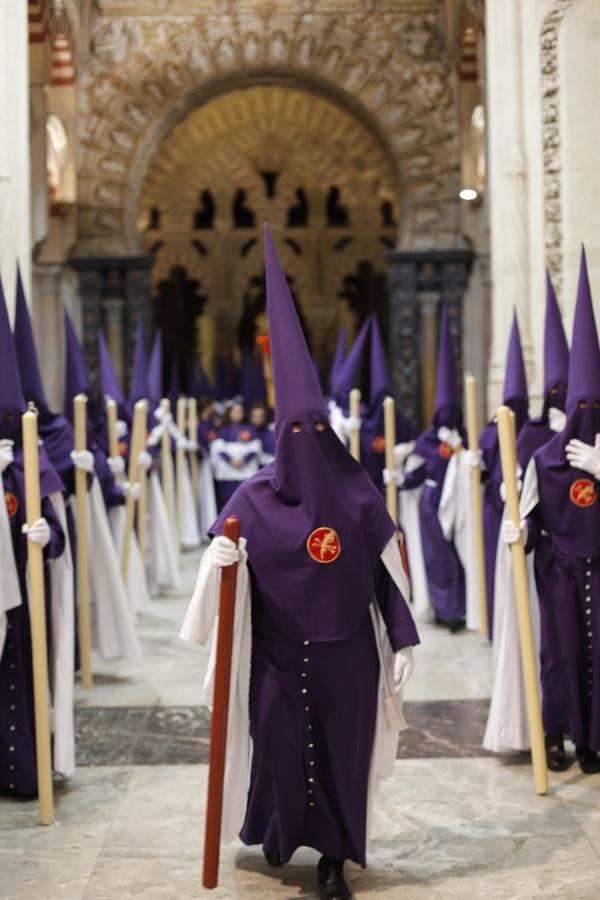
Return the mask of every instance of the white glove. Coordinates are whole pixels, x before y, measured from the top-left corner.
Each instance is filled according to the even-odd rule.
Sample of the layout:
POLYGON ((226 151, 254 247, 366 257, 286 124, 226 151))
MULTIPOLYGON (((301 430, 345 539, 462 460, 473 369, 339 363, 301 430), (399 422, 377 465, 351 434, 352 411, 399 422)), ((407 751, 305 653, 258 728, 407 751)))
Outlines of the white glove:
POLYGON ((240 538, 239 546, 237 548, 234 543, 225 536, 217 536, 212 541, 209 548, 210 558, 211 562, 214 567, 221 568, 232 565, 237 562, 244 562, 247 556, 245 551, 246 541, 244 538, 240 538))
POLYGON ((147 439, 146 445, 151 447, 155 446, 161 441, 164 430, 164 426, 160 424, 154 427, 151 432, 147 439))
POLYGON ((404 482, 404 476, 400 469, 393 469, 383 468, 383 482, 386 487, 391 483, 395 483, 399 488, 404 482))
POLYGON ((396 691, 403 689, 410 678, 414 670, 414 656, 412 647, 407 647, 397 651, 394 655, 394 680, 396 691))
POLYGON ((4 472, 7 467, 13 463, 14 459, 14 453, 13 451, 14 441, 7 439, 2 439, 0 442, 0 473, 4 472))
POLYGON ((125 497, 131 496, 133 500, 138 501, 140 494, 140 486, 139 482, 132 483, 127 481, 121 485, 122 490, 125 497))
POLYGON ((525 544, 527 539, 527 531, 528 531, 526 522, 522 520, 519 525, 506 517, 502 523, 501 532, 502 541, 509 546, 522 540, 522 543, 525 544))
POLYGON ((440 441, 447 444, 454 449, 458 448, 462 443, 462 439, 459 433, 456 429, 450 429, 445 426, 443 426, 438 429, 437 436, 440 441))
POLYGON ((123 420, 118 419, 116 422, 116 434, 118 439, 124 438, 128 433, 128 428, 127 423, 123 420))
POLYGON ((393 448, 394 460, 397 467, 403 466, 403 464, 413 451, 416 444, 414 440, 398 444, 393 448))
POLYGON ((38 519, 29 527, 26 523, 22 527, 22 533, 27 536, 27 539, 33 543, 38 545, 44 548, 49 543, 51 535, 50 527, 46 519, 42 517, 38 519))
POLYGON ((345 419, 344 425, 345 429, 349 432, 355 432, 360 431, 361 427, 361 418, 354 416, 350 416, 345 419))
POLYGON ((70 455, 70 457, 74 465, 78 470, 83 471, 89 474, 94 472, 94 457, 90 450, 79 451, 73 450, 70 455))
POLYGON ((592 475, 596 479, 600 479, 600 434, 596 434, 594 447, 576 439, 572 439, 566 446, 566 456, 571 467, 584 471, 592 475))
POLYGON ((468 467, 475 469, 482 469, 482 454, 481 450, 473 451, 475 450, 465 449, 463 452, 463 457, 468 467))
POLYGON ((125 461, 123 457, 119 456, 113 457, 109 456, 107 459, 107 463, 113 475, 117 477, 123 474, 125 470, 125 461))
POLYGON ((548 420, 550 429, 556 433, 561 433, 566 426, 567 417, 565 411, 552 407, 550 407, 548 411, 548 420))
POLYGON ((147 471, 151 469, 153 461, 152 455, 145 451, 139 453, 137 461, 139 466, 145 468, 147 471))
MULTIPOLYGON (((517 466, 516 475, 516 482, 518 494, 520 495, 522 489, 523 483, 522 477, 523 473, 521 466, 517 466)), ((506 490, 505 483, 501 482, 499 489, 499 496, 503 503, 506 503, 506 490)))

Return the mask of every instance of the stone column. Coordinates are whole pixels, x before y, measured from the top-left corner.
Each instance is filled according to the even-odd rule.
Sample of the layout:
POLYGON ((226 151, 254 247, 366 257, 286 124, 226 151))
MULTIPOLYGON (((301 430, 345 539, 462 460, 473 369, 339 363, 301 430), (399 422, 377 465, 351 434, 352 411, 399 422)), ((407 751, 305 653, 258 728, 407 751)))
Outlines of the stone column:
POLYGON ((123 336, 123 311, 124 303, 122 299, 118 298, 110 298, 104 300, 102 305, 104 313, 105 323, 105 336, 109 350, 118 379, 122 386, 124 383, 124 359, 123 336))
POLYGON ((420 412, 422 423, 431 421, 435 406, 438 343, 438 309, 440 301, 439 295, 435 292, 424 292, 419 297, 420 329, 419 362, 420 366, 421 396, 420 412))

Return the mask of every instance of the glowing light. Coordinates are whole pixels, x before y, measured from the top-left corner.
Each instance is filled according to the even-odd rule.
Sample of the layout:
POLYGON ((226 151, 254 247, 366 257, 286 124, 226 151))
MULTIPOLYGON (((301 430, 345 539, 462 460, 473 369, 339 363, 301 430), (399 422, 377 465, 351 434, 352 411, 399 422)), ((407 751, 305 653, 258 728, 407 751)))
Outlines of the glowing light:
POLYGON ((459 194, 460 199, 467 201, 472 201, 477 199, 478 195, 477 191, 471 188, 463 188, 459 194))

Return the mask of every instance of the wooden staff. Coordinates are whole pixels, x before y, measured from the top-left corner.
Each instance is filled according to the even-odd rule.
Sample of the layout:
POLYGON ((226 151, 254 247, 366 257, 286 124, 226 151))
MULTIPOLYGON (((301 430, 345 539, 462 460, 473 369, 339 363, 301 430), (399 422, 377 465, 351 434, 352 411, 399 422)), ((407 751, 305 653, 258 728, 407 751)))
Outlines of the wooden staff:
MULTIPOLYGON (((35 724, 36 767, 37 772, 40 824, 49 826, 54 819, 50 725, 48 700, 49 692, 43 549, 40 545, 27 540, 28 562, 28 586, 32 652, 35 724)), ((38 447, 37 415, 30 411, 22 416, 23 443, 27 525, 30 526, 41 517, 40 481, 38 447)))
MULTIPOLYGON (((482 501, 481 492, 481 475, 479 467, 472 467, 471 472, 472 516, 474 544, 476 562, 478 591, 480 614, 480 632, 484 637, 489 638, 489 632, 485 556, 482 501)), ((469 448, 474 453, 479 453, 479 427, 477 409, 476 380, 473 376, 467 375, 465 381, 465 391, 469 448)))
MULTIPOLYGON (((355 388, 350 391, 349 398, 349 408, 350 416, 356 419, 360 419, 360 407, 361 393, 359 389, 355 388)), ((352 456, 358 461, 360 461, 360 430, 352 430, 350 438, 350 451, 352 456)))
POLYGON ((163 414, 163 421, 164 427, 161 444, 161 463, 162 485, 168 516, 172 526, 173 525, 174 511, 173 483, 172 472, 171 441, 171 435, 166 423, 171 413, 170 408, 170 402, 168 398, 163 398, 161 402, 161 407, 163 414))
MULTIPOLYGON (((146 562, 146 529, 147 507, 147 470, 145 465, 138 466, 139 496, 137 508, 137 536, 140 555, 142 564, 145 568, 146 562)), ((148 405, 147 400, 140 400, 135 406, 141 405, 141 411, 140 418, 141 422, 140 429, 140 441, 138 451, 138 455, 146 449, 146 441, 148 405)))
MULTIPOLYGON (((222 569, 221 578, 215 675, 211 732, 203 870, 203 886, 211 890, 217 886, 222 818, 224 781, 229 703, 237 573, 237 563, 222 569)), ((240 521, 233 516, 224 521, 224 535, 238 545, 240 533, 240 521)))
POLYGON ((385 459, 386 467, 391 476, 390 483, 386 485, 386 499, 388 511, 395 524, 398 522, 398 489, 393 473, 395 467, 394 460, 394 449, 396 442, 395 402, 393 397, 389 396, 383 400, 384 416, 385 440, 385 459))
MULTIPOLYGON (((177 523, 176 521, 178 544, 181 549, 183 506, 183 500, 184 482, 186 459, 186 452, 184 448, 178 445, 176 451, 176 509, 177 523)), ((186 431, 186 414, 187 402, 184 397, 179 397, 177 403, 177 428, 181 437, 185 437, 186 431)))
MULTIPOLYGON (((77 586, 79 621, 79 633, 81 680, 82 688, 92 689, 91 658, 91 627, 89 581, 87 511, 88 497, 87 484, 88 474, 76 467, 75 476, 77 523, 76 546, 77 550, 77 586)), ((76 451, 85 451, 87 447, 87 398, 85 394, 79 394, 74 399, 74 417, 75 447, 76 451)))
MULTIPOLYGON (((188 399, 188 434, 189 440, 195 444, 198 439, 198 404, 195 398, 188 399)), ((192 484, 192 493, 196 515, 198 512, 198 461, 197 452, 194 448, 189 451, 190 472, 190 476, 192 484)))
POLYGON ((128 481, 130 486, 130 490, 126 498, 126 511, 121 560, 121 570, 125 584, 128 584, 129 563, 131 536, 133 530, 135 513, 135 501, 132 491, 138 480, 139 465, 138 458, 144 443, 144 436, 142 419, 145 418, 145 401, 137 401, 134 410, 134 415, 129 453, 128 481))
POLYGON ((117 432, 117 403, 111 398, 106 399, 107 424, 109 448, 109 453, 112 458, 116 458, 120 456, 119 448, 119 444, 117 432))
MULTIPOLYGON (((520 540, 510 546, 511 552, 519 631, 521 655, 526 698, 535 786, 537 794, 545 794, 548 789, 548 778, 546 754, 540 702, 540 694, 532 627, 524 543, 520 540)), ((503 405, 498 411, 498 427, 503 477, 506 494, 506 507, 508 518, 518 525, 520 521, 519 499, 516 479, 517 461, 511 410, 503 405)))

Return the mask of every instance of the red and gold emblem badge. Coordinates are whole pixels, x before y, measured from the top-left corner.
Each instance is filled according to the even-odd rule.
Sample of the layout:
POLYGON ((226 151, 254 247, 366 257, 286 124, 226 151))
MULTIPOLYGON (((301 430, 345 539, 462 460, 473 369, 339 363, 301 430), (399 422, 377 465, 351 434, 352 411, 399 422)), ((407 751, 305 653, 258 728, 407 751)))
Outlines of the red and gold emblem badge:
POLYGON ((243 442, 247 442, 251 440, 251 434, 248 430, 244 430, 239 433, 239 440, 243 442))
POLYGON ((453 449, 450 444, 445 442, 441 442, 438 449, 439 454, 442 458, 447 460, 451 458, 453 454, 453 449))
POLYGON ((335 530, 328 527, 319 527, 312 532, 309 537, 306 544, 308 552, 312 559, 319 563, 330 563, 335 561, 339 556, 341 552, 341 543, 338 535, 335 530))
POLYGON ((17 511, 19 506, 18 501, 16 497, 13 493, 9 492, 5 492, 5 503, 9 518, 11 518, 15 515, 17 511))
POLYGON ((587 508, 593 505, 597 499, 597 492, 593 482, 588 479, 579 479, 571 484, 570 493, 570 500, 577 506, 583 508, 587 508))
POLYGON ((372 448, 375 452, 379 453, 383 453, 385 450, 385 436, 378 435, 373 439, 372 444, 372 448))

